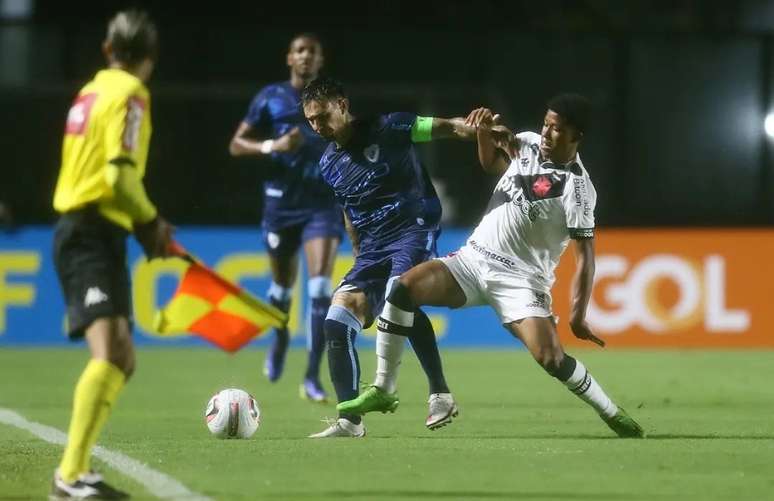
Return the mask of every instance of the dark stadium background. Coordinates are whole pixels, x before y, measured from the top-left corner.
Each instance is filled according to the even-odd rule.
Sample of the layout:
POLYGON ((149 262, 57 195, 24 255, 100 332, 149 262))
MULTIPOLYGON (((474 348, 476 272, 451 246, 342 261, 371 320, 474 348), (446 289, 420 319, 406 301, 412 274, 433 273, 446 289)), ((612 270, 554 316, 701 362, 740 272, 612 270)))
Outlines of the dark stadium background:
MULTIPOLYGON (((761 1, 724 2, 689 0, 653 2, 582 1, 572 2, 496 1, 454 2, 432 0, 423 2, 194 2, 36 1, 29 17, 3 16, 0 44, 0 198, 12 208, 18 223, 48 223, 55 219, 49 202, 57 172, 64 119, 73 94, 104 63, 99 49, 108 17, 118 9, 132 5, 148 8, 157 21, 161 36, 161 57, 151 83, 154 129, 147 182, 151 196, 171 220, 179 224, 254 225, 260 221, 260 181, 270 170, 261 161, 230 158, 226 147, 252 96, 262 85, 288 77, 284 57, 290 36, 301 31, 318 32, 325 44, 326 72, 348 83, 356 113, 405 110, 442 116, 466 114, 471 108, 486 104, 504 115, 507 124, 518 130, 538 128, 546 100, 557 91, 571 90, 587 94, 596 105, 595 120, 580 151, 600 194, 596 217, 605 226, 766 225, 774 224, 774 164, 762 121, 772 105, 774 5, 761 1)), ((477 220, 494 183, 478 171, 473 144, 437 143, 421 147, 425 161, 444 197, 448 225, 473 225, 477 220)))

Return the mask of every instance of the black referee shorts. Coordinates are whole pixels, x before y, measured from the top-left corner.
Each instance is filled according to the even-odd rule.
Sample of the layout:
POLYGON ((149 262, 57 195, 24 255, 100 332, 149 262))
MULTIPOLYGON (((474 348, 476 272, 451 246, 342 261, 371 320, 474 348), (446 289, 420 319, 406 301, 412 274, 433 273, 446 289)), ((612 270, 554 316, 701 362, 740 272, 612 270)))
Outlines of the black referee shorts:
POLYGON ((122 316, 131 321, 131 286, 126 261, 126 243, 127 231, 102 217, 94 205, 63 214, 56 225, 53 246, 54 262, 67 307, 67 327, 69 338, 74 339, 83 337, 87 328, 98 318, 122 316))

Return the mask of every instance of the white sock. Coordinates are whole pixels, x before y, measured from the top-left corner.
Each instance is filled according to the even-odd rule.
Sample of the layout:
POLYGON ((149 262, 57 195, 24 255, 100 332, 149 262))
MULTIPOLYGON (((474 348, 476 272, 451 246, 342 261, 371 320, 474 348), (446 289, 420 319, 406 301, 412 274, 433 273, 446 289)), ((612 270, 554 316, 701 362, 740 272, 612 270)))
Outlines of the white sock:
POLYGON ((618 412, 618 408, 606 394, 602 388, 591 375, 586 368, 580 361, 576 359, 577 364, 575 370, 568 380, 563 383, 580 398, 591 406, 601 415, 608 417, 612 417, 618 412))
POLYGON ((377 370, 374 385, 390 393, 396 392, 397 384, 398 370, 400 365, 405 342, 405 338, 402 336, 391 334, 378 330, 376 338, 377 370))

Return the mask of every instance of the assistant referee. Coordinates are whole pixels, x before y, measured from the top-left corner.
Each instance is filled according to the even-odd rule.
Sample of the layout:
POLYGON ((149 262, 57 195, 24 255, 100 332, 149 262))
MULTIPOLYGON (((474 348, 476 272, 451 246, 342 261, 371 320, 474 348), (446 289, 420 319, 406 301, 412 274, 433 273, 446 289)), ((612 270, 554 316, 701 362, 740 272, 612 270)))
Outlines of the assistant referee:
POLYGON ((167 256, 173 228, 160 215, 147 196, 142 181, 144 176, 151 132, 150 96, 145 84, 153 71, 158 45, 156 27, 145 12, 131 10, 117 13, 109 22, 103 49, 108 65, 80 90, 68 113, 62 151, 62 162, 53 202, 54 207, 61 216, 56 226, 53 251, 55 264, 67 307, 68 334, 72 340, 85 337, 92 355, 75 388, 73 408, 64 456, 55 473, 50 498, 55 499, 78 499, 90 497, 118 499, 129 496, 108 485, 90 467, 91 451, 117 397, 136 365, 131 332, 131 287, 126 261, 126 236, 133 232, 149 259, 167 256))

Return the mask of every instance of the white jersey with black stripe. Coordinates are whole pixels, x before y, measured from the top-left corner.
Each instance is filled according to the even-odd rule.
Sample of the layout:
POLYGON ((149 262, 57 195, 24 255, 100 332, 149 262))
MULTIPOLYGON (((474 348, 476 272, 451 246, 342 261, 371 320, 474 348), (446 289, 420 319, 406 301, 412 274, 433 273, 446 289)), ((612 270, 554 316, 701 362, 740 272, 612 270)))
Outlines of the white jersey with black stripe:
POLYGON ((592 238, 594 234, 594 212, 596 201, 596 191, 579 157, 565 165, 559 166, 540 158, 540 135, 532 132, 518 133, 519 152, 497 184, 483 218, 468 240, 467 246, 482 255, 511 277, 512 285, 527 287, 549 293, 555 279, 554 272, 570 238, 592 238))

